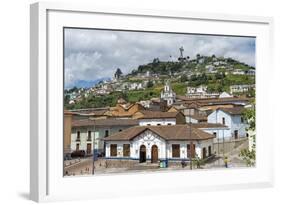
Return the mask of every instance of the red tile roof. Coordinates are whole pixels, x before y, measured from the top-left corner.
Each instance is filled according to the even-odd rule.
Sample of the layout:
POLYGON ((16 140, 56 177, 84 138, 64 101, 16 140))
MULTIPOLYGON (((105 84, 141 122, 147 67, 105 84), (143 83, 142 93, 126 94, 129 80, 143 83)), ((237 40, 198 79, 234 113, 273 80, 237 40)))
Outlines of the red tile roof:
POLYGON ((144 111, 139 111, 145 115, 139 118, 140 119, 152 119, 167 118, 176 118, 176 116, 180 113, 178 112, 168 112, 154 111, 142 110, 144 111))
POLYGON ((227 128, 227 126, 219 123, 198 123, 190 125, 195 128, 227 128))
POLYGON ((134 119, 121 119, 109 118, 107 119, 90 119, 76 120, 72 121, 72 127, 78 127, 95 126, 101 126, 99 127, 106 126, 133 126, 138 125, 138 121, 134 119))
POLYGON ((168 126, 138 126, 132 127, 122 131, 122 132, 115 133, 104 139, 107 141, 126 141, 134 139, 134 138, 147 130, 153 132, 159 136, 166 140, 203 140, 212 139, 215 137, 214 136, 199 129, 190 127, 187 125, 172 125, 168 126))
POLYGON ((245 109, 246 108, 242 107, 238 106, 240 107, 226 108, 220 108, 217 110, 221 110, 232 115, 238 115, 242 114, 245 110, 245 109))

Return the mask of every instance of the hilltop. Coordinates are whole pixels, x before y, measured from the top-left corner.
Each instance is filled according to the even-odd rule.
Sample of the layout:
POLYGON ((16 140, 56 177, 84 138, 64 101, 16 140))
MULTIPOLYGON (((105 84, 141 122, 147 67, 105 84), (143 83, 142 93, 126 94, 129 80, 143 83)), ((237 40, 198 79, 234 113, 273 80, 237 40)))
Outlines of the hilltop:
MULTIPOLYGON (((161 61, 157 58, 153 59, 150 63, 138 66, 138 68, 134 69, 129 73, 123 76, 121 69, 118 68, 113 79, 111 80, 107 79, 102 81, 90 88, 73 88, 65 91, 65 108, 72 109, 94 107, 114 106, 119 98, 122 98, 129 102, 136 102, 153 98, 159 97, 165 82, 168 78, 171 83, 172 88, 177 95, 186 95, 187 87, 191 87, 206 86, 208 92, 216 92, 220 93, 225 91, 229 93, 231 85, 251 85, 255 84, 255 68, 242 62, 231 58, 217 57, 215 55, 209 56, 201 56, 198 54, 195 59, 181 58, 177 61, 161 61)), ((255 92, 251 91, 243 94, 253 96, 255 92)))

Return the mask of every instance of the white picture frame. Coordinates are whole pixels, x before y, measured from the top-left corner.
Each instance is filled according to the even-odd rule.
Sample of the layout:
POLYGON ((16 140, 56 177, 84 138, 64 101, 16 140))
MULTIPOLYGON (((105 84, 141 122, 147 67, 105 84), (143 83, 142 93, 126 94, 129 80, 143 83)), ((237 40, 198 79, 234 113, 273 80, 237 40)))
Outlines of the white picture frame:
POLYGON ((31 4, 30 27, 30 50, 31 56, 30 63, 31 67, 30 78, 30 114, 31 118, 30 151, 30 198, 36 202, 45 201, 81 199, 92 199, 131 195, 135 196, 167 193, 229 189, 259 187, 268 187, 273 185, 273 171, 274 167, 272 157, 273 133, 270 129, 272 116, 267 108, 271 106, 272 94, 267 90, 271 88, 269 71, 272 67, 273 33, 273 19, 269 17, 238 16, 232 15, 175 11, 162 11, 116 8, 96 8, 93 4, 44 3, 31 4), (176 172, 123 174, 103 176, 64 178, 62 172, 63 149, 62 143, 63 137, 62 133, 63 123, 62 88, 63 76, 62 27, 77 27, 117 29, 180 32, 227 35, 255 36, 257 40, 256 53, 256 83, 257 95, 256 99, 257 109, 257 163, 255 168, 247 169, 213 170, 190 172, 180 171, 176 172), (72 190, 72 186, 84 187, 83 190, 72 190), (107 186, 108 183, 117 184, 118 188, 114 186, 107 186), (268 82, 268 86, 262 86, 264 81, 268 82), (153 179, 154 183, 148 183, 153 179))

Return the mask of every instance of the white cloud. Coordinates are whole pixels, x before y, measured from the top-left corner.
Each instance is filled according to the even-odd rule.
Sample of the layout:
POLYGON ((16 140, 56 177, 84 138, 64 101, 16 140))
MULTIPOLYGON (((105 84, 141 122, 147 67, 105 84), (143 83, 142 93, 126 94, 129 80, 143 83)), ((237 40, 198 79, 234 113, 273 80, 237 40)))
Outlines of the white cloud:
POLYGON ((138 65, 145 64, 152 61, 152 59, 157 57, 164 61, 169 59, 170 55, 175 60, 179 55, 179 47, 183 46, 185 50, 184 55, 193 58, 198 52, 202 55, 210 55, 214 54, 217 56, 231 57, 237 59, 250 65, 255 65, 255 38, 196 35, 159 33, 133 32, 98 30, 73 29, 65 29, 65 81, 66 87, 74 86, 77 80, 84 80, 88 81, 106 77, 112 77, 115 70, 119 67, 124 73, 128 73, 133 69, 138 67, 138 65))

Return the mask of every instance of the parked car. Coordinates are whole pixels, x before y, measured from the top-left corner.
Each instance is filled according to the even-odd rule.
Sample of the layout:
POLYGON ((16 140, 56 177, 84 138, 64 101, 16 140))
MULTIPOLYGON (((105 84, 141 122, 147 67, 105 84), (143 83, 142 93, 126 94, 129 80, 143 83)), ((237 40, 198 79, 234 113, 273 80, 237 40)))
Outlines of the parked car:
POLYGON ((84 150, 75 150, 77 151, 73 151, 71 154, 71 157, 74 158, 81 157, 85 157, 86 153, 84 150))

